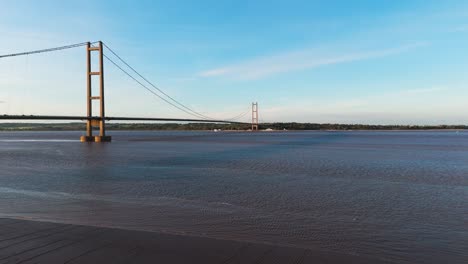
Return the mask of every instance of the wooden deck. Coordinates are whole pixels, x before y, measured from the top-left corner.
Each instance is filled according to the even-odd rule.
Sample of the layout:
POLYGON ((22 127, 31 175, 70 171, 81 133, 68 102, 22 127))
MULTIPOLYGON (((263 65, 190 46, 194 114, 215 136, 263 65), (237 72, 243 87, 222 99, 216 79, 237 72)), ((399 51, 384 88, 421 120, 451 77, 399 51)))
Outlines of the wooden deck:
POLYGON ((49 264, 60 263, 161 263, 165 264, 192 263, 215 264, 284 263, 298 264, 305 263, 383 263, 379 261, 358 257, 293 248, 203 238, 171 235, 157 233, 63 224, 0 218, 0 263, 45 263, 49 264))

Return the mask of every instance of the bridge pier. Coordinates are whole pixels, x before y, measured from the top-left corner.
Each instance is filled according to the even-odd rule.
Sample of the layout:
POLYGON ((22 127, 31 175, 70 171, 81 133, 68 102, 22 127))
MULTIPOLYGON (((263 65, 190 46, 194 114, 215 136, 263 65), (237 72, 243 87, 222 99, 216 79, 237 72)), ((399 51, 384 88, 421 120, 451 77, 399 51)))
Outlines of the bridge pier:
POLYGON ((87 111, 87 121, 86 135, 80 137, 80 142, 111 142, 111 137, 106 135, 105 126, 105 122, 104 79, 104 67, 103 44, 100 40, 98 47, 92 47, 90 42, 87 43, 87 111), (99 71, 97 72, 92 71, 91 56, 92 51, 99 51, 99 71), (99 76, 99 96, 93 96, 92 89, 92 76, 95 75, 99 76), (100 108, 100 114, 99 118, 93 118, 92 104, 93 100, 99 100, 100 108), (99 136, 93 136, 93 127, 99 127, 99 136))
POLYGON ((98 143, 105 142, 111 142, 111 136, 81 136, 80 139, 81 142, 94 142, 98 143))

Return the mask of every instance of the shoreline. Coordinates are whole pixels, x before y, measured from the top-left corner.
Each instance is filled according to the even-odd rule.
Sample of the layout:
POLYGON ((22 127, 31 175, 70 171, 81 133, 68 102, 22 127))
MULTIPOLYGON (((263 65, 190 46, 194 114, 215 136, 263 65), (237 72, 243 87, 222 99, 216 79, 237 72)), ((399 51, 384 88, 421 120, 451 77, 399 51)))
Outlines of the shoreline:
MULTIPOLYGON (((367 132, 432 132, 447 132, 468 131, 468 128, 459 129, 453 128, 442 129, 442 128, 433 129, 427 128, 429 129, 341 129, 343 130, 335 129, 307 129, 301 130, 297 129, 289 130, 271 130, 261 129, 254 132, 264 132, 268 133, 275 132, 360 132, 358 131, 367 132)), ((250 130, 222 130, 216 131, 210 130, 194 129, 190 130, 176 129, 115 129, 109 128, 105 131, 116 132, 182 132, 207 132, 220 133, 224 132, 241 133, 248 133, 253 132, 250 130)), ((80 129, 1 129, 0 127, 0 132, 76 132, 85 133, 80 129)))
MULTIPOLYGON (((363 124, 341 124, 319 123, 294 123, 296 122, 284 123, 265 123, 259 124, 259 130, 265 132, 298 131, 437 131, 468 130, 468 125, 454 124, 448 125, 444 124, 434 125, 388 125, 383 124, 379 125, 363 124)), ((237 124, 203 123, 116 123, 108 122, 106 125, 106 131, 185 131, 242 132, 246 132, 251 131, 251 125, 247 123, 237 124)), ((7 131, 11 132, 16 131, 85 131, 86 128, 85 123, 0 123, 0 131, 7 131)))

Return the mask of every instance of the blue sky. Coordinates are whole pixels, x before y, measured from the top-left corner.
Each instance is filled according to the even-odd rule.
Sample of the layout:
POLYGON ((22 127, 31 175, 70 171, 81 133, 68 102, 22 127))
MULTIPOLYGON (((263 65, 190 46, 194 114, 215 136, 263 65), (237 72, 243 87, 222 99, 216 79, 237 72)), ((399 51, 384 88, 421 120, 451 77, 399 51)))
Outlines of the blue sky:
MULTIPOLYGON (((103 40, 144 75, 172 96, 200 112, 216 118, 228 118, 248 110, 252 101, 259 101, 261 121, 280 121, 388 124, 468 124, 468 3, 464 1, 413 1, 405 0, 383 1, 124 1, 19 1, 3 1, 0 5, 0 54, 56 46, 86 41, 103 40)), ((8 114, 56 114, 83 115, 85 111, 85 49, 79 48, 45 55, 38 55, 0 60, 0 112, 8 114)), ((157 99, 121 73, 110 64, 106 64, 107 115, 127 116, 188 117, 187 115, 157 99)))

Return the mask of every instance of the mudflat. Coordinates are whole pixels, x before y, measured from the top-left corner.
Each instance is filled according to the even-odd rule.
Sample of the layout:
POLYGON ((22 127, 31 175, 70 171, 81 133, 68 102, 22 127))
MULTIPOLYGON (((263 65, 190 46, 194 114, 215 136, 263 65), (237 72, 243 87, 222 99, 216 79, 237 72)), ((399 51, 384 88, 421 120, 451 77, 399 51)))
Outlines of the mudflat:
POLYGON ((220 240, 208 238, 174 235, 158 233, 89 226, 0 218, 0 263, 118 263, 200 263, 208 264, 237 263, 289 263, 293 264, 306 263, 389 263, 384 261, 357 256, 343 255, 331 252, 316 251, 305 249, 235 241, 220 240))

